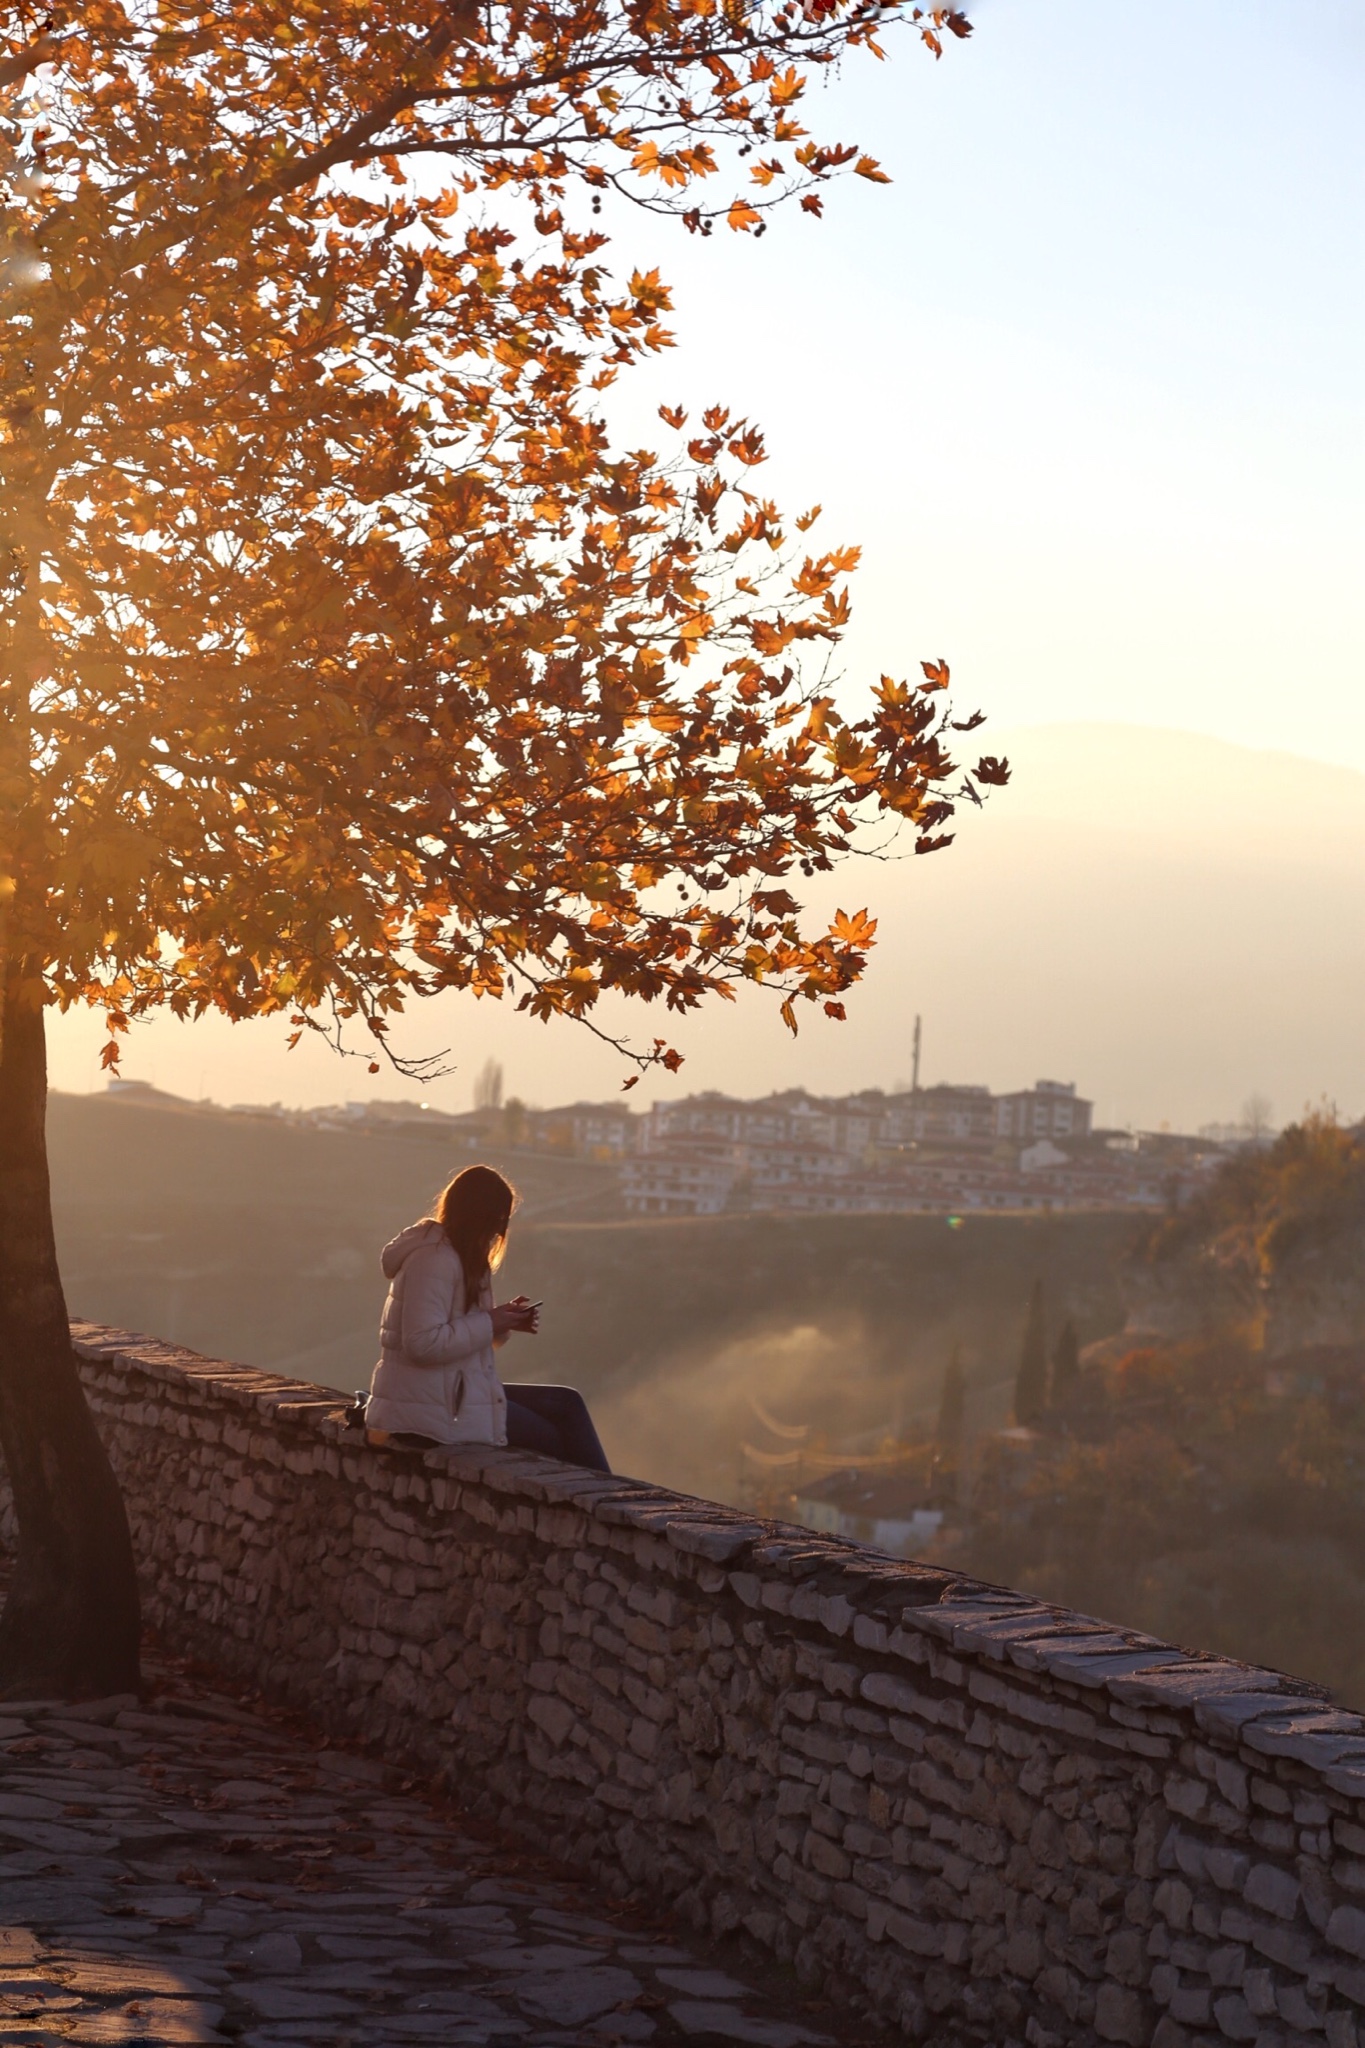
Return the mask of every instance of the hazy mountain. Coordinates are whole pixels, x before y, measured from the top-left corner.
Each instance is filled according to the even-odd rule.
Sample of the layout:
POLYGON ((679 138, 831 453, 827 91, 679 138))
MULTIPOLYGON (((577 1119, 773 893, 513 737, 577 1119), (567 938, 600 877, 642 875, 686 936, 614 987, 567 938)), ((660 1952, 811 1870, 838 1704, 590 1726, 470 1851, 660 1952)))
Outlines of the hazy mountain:
MULTIPOLYGON (((839 1090, 908 1076, 913 1015, 924 1014, 924 1077, 1017 1086, 1041 1076, 1075 1080, 1108 1122, 1186 1126, 1233 1118, 1253 1090, 1267 1096, 1282 1119, 1325 1094, 1356 1113, 1365 1108, 1365 774, 1326 764, 1147 727, 1087 724, 980 733, 982 744, 1011 755, 1016 779, 982 814, 963 817, 955 847, 929 859, 851 863, 821 888, 822 904, 869 905, 881 920, 880 944, 844 1027, 811 1014, 792 1043, 761 992, 690 1022, 643 1011, 624 1021, 642 1039, 667 1029, 688 1061, 667 1094, 709 1086, 756 1093, 797 1083, 839 1090)), ((281 1027, 159 1022, 134 1033, 124 1071, 180 1092, 226 1100, 313 1101, 400 1092, 400 1084, 308 1045, 287 1056, 281 1027)), ((504 1061, 510 1090, 539 1101, 615 1093, 624 1074, 618 1058, 573 1026, 541 1027, 497 1004, 454 1000, 419 1013, 407 1033, 414 1048, 452 1047, 457 1071, 424 1092, 443 1108, 467 1107, 474 1073, 491 1053, 504 1061)), ((68 1090, 95 1086, 96 1020, 54 1019, 54 1077, 68 1090)))

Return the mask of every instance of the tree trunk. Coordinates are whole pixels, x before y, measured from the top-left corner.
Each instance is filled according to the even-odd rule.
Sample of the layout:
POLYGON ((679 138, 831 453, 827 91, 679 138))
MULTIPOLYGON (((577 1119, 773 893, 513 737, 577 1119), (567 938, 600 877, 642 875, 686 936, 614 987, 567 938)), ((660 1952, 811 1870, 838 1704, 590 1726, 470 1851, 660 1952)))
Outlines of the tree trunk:
POLYGON ((14 1497, 19 1534, 15 1574, 0 1626, 0 1698, 80 1698, 137 1690, 139 1680, 139 1605, 131 1541, 121 1494, 80 1385, 56 1256, 45 1141, 46 1065, 41 981, 12 961, 5 976, 0 1034, 0 1445, 14 1497))

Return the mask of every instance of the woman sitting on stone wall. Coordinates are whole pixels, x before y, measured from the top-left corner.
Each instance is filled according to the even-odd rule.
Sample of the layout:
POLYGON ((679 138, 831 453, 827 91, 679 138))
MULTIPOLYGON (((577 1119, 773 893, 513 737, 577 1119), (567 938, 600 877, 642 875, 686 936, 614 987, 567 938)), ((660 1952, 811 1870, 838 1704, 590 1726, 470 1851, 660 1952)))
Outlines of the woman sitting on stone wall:
POLYGON ((390 1284, 381 1322, 382 1357, 374 1371, 365 1420, 370 1442, 413 1448, 462 1443, 509 1445, 605 1472, 610 1470, 582 1395, 570 1387, 501 1383, 493 1354, 514 1333, 537 1334, 540 1305, 521 1297, 493 1305, 492 1279, 505 1250, 516 1193, 491 1167, 479 1165, 465 1169, 443 1189, 434 1214, 407 1228, 385 1247, 381 1264, 390 1284))

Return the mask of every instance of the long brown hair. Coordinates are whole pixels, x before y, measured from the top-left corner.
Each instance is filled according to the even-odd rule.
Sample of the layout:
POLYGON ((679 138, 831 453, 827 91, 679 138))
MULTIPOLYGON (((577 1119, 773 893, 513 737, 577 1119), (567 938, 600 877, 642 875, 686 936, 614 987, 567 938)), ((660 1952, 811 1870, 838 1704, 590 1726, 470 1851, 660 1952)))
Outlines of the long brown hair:
POLYGON ((497 1172, 484 1164, 463 1169, 443 1190, 436 1204, 435 1217, 460 1259, 464 1280, 466 1313, 477 1306, 484 1283, 500 1263, 516 1199, 515 1189, 497 1172))

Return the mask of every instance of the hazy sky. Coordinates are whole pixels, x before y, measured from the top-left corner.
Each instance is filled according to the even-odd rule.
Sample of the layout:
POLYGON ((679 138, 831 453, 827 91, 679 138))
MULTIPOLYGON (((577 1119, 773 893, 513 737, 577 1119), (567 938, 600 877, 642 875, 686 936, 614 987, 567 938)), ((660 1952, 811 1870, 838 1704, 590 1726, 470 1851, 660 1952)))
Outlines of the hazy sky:
POLYGON ((851 180, 835 192, 824 224, 786 218, 757 245, 727 232, 662 250, 678 295, 678 349, 652 376, 660 394, 726 398, 763 420, 784 499, 825 503, 825 528, 864 545, 849 669, 859 675, 942 651, 972 698, 1008 724, 1097 717, 1179 726, 1365 767, 1365 489, 1365 120, 1365 9, 1355 0, 1292 8, 1262 0, 1193 0, 1173 11, 1084 0, 981 0, 975 36, 934 65, 901 40, 891 63, 851 63, 838 86, 814 96, 809 126, 869 147, 896 179, 889 189, 851 180))
MULTIPOLYGON (((1365 770, 1364 381, 1365 9, 1355 0, 1292 9, 1266 0, 1195 0, 1169 11, 1099 0, 978 0, 975 37, 936 65, 894 36, 891 63, 859 62, 810 102, 810 126, 880 156, 895 184, 835 188, 824 223, 783 219, 759 243, 720 230, 704 245, 656 222, 618 218, 617 264, 659 263, 676 288, 678 348, 621 392, 618 417, 633 439, 655 438, 657 400, 727 401, 764 425, 773 454, 766 482, 792 509, 823 501, 822 533, 863 545, 845 686, 943 654, 967 700, 1005 728, 1080 721, 1172 728, 1365 770)), ((1286 1115, 1323 1089, 1365 1108, 1346 1044, 1362 1037, 1355 980, 1342 990, 1330 1045, 1291 1003, 1269 1036, 1248 1012, 1252 986, 1283 983, 1292 921, 1284 904, 1241 985, 1228 962, 1208 982, 1184 938, 1165 963, 1190 1030, 1122 1035, 1104 1008, 1035 995, 1023 1038, 1014 973, 956 975, 936 1002, 934 939, 919 986, 886 956, 858 999, 859 1037, 786 1047, 765 1011, 739 1020, 694 1028, 682 1085, 716 1085, 734 1048, 735 1086, 894 1080, 907 1005, 937 1016, 931 1072, 1007 1086, 1064 1068, 1119 1121, 1231 1117, 1245 1089, 1264 1089, 1286 1115)), ((276 1032, 158 1027, 136 1039, 125 1069, 195 1094, 303 1101, 414 1091, 314 1056, 285 1060, 276 1032)), ((1007 807, 1032 831, 1049 816, 1084 858, 1066 785, 1035 746, 991 828, 923 898, 927 932, 949 902, 963 958, 996 930, 1001 892, 1019 888, 1007 807)), ((485 1005, 423 1018, 421 1042, 461 1048, 461 1068, 431 1099, 463 1107, 477 1060, 505 1043, 511 1084, 535 1099, 615 1087, 620 1069, 570 1032, 528 1035, 485 1005)), ((1161 748, 1148 748, 1118 790, 1126 912, 1143 924, 1144 987, 1160 982, 1165 881, 1142 902, 1141 822, 1146 804, 1163 813, 1161 748)), ((1225 866, 1243 861, 1244 896, 1290 834, 1268 797, 1273 774, 1232 754, 1192 755, 1237 792, 1225 866)), ((1036 959, 1064 959, 1076 988, 1114 972, 1113 929, 1098 939, 1077 899, 1063 907, 1042 854, 1028 917, 1036 959)), ((1322 945, 1361 911, 1351 867, 1332 856, 1312 883, 1322 945)), ((94 1025, 55 1022, 54 1080, 90 1086, 94 1025)), ((904 963, 916 929, 916 871, 884 885, 904 963)), ((1179 814, 1200 805, 1199 780, 1181 771, 1179 814)), ((1084 755, 1119 776, 1123 746, 1084 755)), ((879 905, 865 870, 842 893, 879 905)), ((1333 787, 1348 810, 1365 791, 1350 777, 1333 787)))

